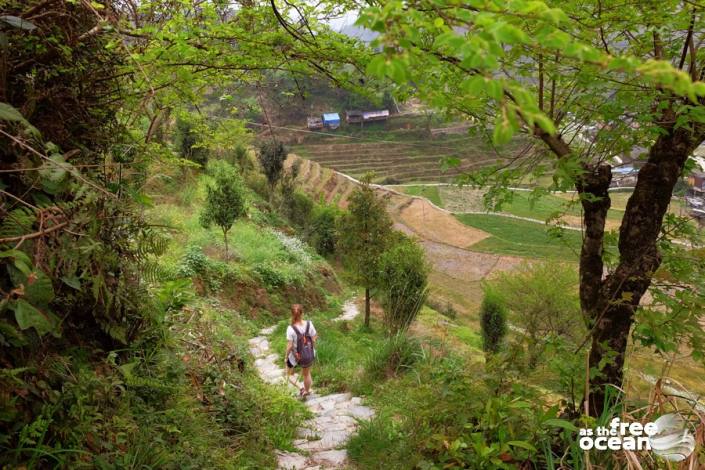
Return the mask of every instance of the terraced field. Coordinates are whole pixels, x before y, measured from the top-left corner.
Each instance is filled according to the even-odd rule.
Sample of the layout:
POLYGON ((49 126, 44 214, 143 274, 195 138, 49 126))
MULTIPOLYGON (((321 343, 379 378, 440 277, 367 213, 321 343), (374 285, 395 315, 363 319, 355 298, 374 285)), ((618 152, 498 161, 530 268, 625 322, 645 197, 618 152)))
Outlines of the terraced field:
MULTIPOLYGON (((374 142, 346 141, 340 138, 323 143, 296 145, 291 148, 292 152, 302 157, 315 161, 324 167, 331 168, 358 178, 368 172, 374 172, 374 182, 395 183, 448 181, 459 174, 501 162, 504 159, 497 155, 494 150, 478 139, 469 137, 450 137, 411 142, 374 142), (443 161, 451 157, 460 159, 460 165, 443 171, 443 161)), ((522 145, 518 142, 511 148, 505 149, 506 154, 510 154, 522 145)))

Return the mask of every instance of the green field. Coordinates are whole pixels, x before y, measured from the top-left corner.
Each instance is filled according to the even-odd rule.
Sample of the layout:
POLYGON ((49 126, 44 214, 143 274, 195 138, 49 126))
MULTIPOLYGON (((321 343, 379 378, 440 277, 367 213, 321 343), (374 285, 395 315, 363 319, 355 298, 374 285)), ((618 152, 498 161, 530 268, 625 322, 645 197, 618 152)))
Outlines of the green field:
MULTIPOLYGON (((541 220, 546 220, 561 215, 581 217, 582 213, 577 197, 567 194, 548 194, 533 198, 531 193, 527 191, 510 191, 508 199, 498 206, 489 208, 488 210, 541 220)), ((455 212, 463 212, 463 209, 457 209, 463 206, 463 188, 451 186, 446 188, 442 194, 438 186, 420 184, 407 186, 391 187, 408 195, 425 197, 435 204, 440 207, 453 207, 455 212), (457 192, 458 197, 453 196, 457 192)), ((477 200, 469 202, 464 210, 471 212, 487 209, 478 194, 477 200)), ((623 209, 618 202, 617 207, 608 211, 608 220, 621 220, 623 209)))
POLYGON ((416 185, 412 186, 401 186, 393 188, 406 194, 413 196, 417 196, 424 197, 437 206, 443 207, 443 202, 440 195, 439 191, 438 186, 421 185, 416 185))
POLYGON ((492 236, 472 246, 472 250, 532 258, 555 259, 566 261, 577 260, 581 242, 581 233, 573 230, 560 230, 560 236, 555 236, 549 232, 549 227, 531 222, 493 215, 485 214, 457 214, 456 218, 464 224, 480 229, 492 235, 492 236))

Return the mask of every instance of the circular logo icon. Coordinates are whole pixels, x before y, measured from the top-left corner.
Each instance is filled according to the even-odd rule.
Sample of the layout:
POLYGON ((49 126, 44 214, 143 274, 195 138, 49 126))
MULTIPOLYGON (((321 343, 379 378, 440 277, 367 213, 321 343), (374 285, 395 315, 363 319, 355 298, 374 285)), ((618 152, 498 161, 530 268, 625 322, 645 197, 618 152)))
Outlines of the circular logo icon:
POLYGON ((691 455, 695 448, 695 439, 688 429, 686 421, 678 414, 673 413, 660 416, 654 423, 657 429, 656 433, 648 438, 653 452, 658 455, 667 460, 675 462, 683 461, 691 455))

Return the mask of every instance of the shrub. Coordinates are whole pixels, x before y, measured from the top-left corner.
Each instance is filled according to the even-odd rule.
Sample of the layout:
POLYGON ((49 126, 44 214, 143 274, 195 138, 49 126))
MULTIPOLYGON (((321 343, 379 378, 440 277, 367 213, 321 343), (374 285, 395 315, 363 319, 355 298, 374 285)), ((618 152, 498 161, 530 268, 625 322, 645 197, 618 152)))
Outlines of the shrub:
POLYGON ((271 262, 263 262, 255 265, 254 269, 261 281, 263 285, 271 289, 293 284, 301 285, 303 281, 303 278, 298 271, 294 271, 290 269, 284 269, 271 262))
POLYGON ((208 150, 200 145, 198 132, 195 125, 185 117, 179 117, 176 122, 176 131, 174 135, 174 144, 181 157, 192 161, 204 166, 208 163, 208 150))
POLYGON ((410 338, 403 333, 399 333, 389 337, 367 357, 365 364, 365 373, 372 380, 378 380, 390 377, 396 375, 409 369, 423 356, 423 350, 420 344, 416 339, 410 338))
POLYGON ((546 349, 548 342, 556 337, 573 344, 581 340, 587 332, 582 317, 578 295, 578 275, 573 267, 558 263, 546 262, 541 264, 525 265, 517 271, 501 274, 496 281, 491 282, 491 289, 501 300, 511 314, 512 321, 523 332, 518 335, 520 341, 527 349, 527 365, 531 368, 535 367, 546 349))
POLYGON ((241 168, 243 172, 247 172, 253 168, 253 163, 250 159, 247 147, 239 143, 227 156, 226 160, 233 165, 235 165, 241 168))
POLYGON ((500 349, 507 331, 507 318, 506 309, 500 298, 495 292, 486 287, 480 310, 482 335, 483 341, 483 350, 490 354, 497 353, 500 349))
MULTIPOLYGON (((204 254, 201 248, 195 245, 190 245, 187 248, 177 267, 176 272, 176 277, 197 278, 202 282, 207 292, 216 292, 221 288, 224 282, 240 279, 244 276, 243 272, 236 267, 221 261, 213 260, 204 254)), ((175 282, 173 289, 179 289, 179 284, 175 282)))
POLYGON ((294 226, 300 229, 307 227, 310 223, 311 218, 314 207, 314 202, 310 197, 301 191, 292 191, 290 198, 284 201, 286 216, 294 226))
POLYGON ((427 279, 429 270, 422 248, 413 240, 404 236, 383 253, 380 260, 380 285, 382 292, 382 303, 384 307, 384 318, 387 331, 392 334, 405 330, 414 320, 424 303, 428 294, 427 279))
POLYGON ((266 200, 269 195, 269 191, 267 179, 265 176, 259 173, 253 173, 255 172, 246 174, 245 181, 246 185, 255 192, 259 196, 266 200))
POLYGON ((193 299, 194 295, 191 286, 190 280, 186 279, 176 279, 178 280, 166 281, 161 285, 156 294, 158 304, 164 312, 177 311, 193 299))
POLYGON ((315 207, 312 214, 307 237, 310 243, 320 255, 325 256, 331 255, 335 252, 339 235, 337 229, 338 221, 342 212, 334 205, 320 204, 315 207))

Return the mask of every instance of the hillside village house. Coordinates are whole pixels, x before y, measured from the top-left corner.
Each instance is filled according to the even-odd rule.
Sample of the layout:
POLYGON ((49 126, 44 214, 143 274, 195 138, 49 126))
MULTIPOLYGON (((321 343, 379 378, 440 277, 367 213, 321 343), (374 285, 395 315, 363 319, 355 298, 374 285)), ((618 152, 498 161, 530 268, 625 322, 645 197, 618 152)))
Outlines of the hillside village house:
POLYGON ((340 117, 338 113, 325 113, 322 115, 323 127, 330 129, 337 129, 340 125, 340 117))
POLYGON ((321 117, 308 117, 307 120, 307 126, 309 130, 323 129, 323 121, 321 117))
POLYGON ((386 109, 382 110, 363 111, 355 110, 345 110, 345 119, 348 124, 355 123, 360 123, 361 125, 366 122, 381 121, 389 119, 390 114, 389 110, 386 109))

